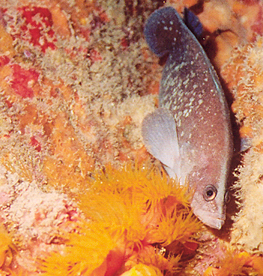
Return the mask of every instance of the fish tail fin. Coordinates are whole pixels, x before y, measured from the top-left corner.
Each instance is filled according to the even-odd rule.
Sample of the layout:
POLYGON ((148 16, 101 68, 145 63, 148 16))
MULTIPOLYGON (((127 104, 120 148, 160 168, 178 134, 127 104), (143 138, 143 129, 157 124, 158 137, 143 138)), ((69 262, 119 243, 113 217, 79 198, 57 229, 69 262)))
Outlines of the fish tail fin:
POLYGON ((171 52, 176 46, 176 45, 181 38, 181 32, 180 28, 182 20, 177 12, 174 8, 170 7, 166 7, 155 11, 149 18, 146 23, 144 30, 144 34, 148 45, 152 52, 156 54, 159 58, 171 52))

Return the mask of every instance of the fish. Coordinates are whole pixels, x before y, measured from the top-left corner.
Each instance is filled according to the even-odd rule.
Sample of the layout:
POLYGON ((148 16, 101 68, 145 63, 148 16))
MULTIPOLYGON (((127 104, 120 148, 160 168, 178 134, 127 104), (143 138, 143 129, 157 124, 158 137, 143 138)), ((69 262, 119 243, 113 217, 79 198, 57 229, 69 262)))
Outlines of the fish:
POLYGON ((198 40, 185 24, 177 11, 171 7, 164 7, 153 12, 146 22, 144 30, 146 41, 151 51, 160 58, 168 55, 162 74, 159 92, 159 106, 153 113, 147 114, 142 123, 142 136, 145 147, 154 157, 160 161, 170 177, 179 179, 180 185, 188 185, 193 194, 190 203, 194 214, 206 225, 219 230, 224 224, 226 217, 226 206, 227 184, 233 151, 233 139, 231 126, 230 113, 223 90, 216 72, 198 40))
POLYGON ((195 36, 198 40, 202 38, 203 32, 203 27, 199 19, 192 11, 185 7, 183 16, 184 22, 185 24, 188 28, 195 36))

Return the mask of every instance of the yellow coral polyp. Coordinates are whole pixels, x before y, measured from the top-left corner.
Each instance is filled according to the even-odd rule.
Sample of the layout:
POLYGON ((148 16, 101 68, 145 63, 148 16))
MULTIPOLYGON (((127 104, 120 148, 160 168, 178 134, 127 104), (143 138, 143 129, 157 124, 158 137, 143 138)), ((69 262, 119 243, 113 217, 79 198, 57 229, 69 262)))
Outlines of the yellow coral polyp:
POLYGON ((6 231, 2 225, 0 227, 0 267, 7 267, 11 264, 13 257, 13 252, 15 251, 15 247, 10 236, 6 231))
POLYGON ((206 271, 204 272, 204 276, 223 276, 227 275, 231 276, 240 275, 263 275, 263 257, 256 255, 252 255, 246 252, 242 252, 228 251, 224 259, 223 258, 219 264, 218 263, 218 268, 208 267, 206 271))
POLYGON ((176 181, 170 180, 158 170, 149 170, 128 165, 120 170, 109 167, 94 173, 88 185, 89 189, 75 195, 75 200, 79 203, 79 207, 86 216, 86 220, 79 225, 76 232, 67 234, 63 238, 67 240, 65 250, 61 253, 54 253, 44 260, 42 268, 44 275, 86 275, 93 276, 114 275, 130 269, 129 275, 145 275, 135 269, 130 268, 140 264, 154 267, 155 274, 148 275, 161 275, 158 271, 167 270, 173 271, 178 266, 180 259, 180 250, 174 249, 179 242, 180 246, 189 241, 193 241, 193 236, 200 228, 200 223, 192 214, 189 203, 189 197, 185 188, 181 187, 176 181), (156 245, 167 247, 172 244, 173 252, 178 253, 176 257, 171 256, 168 251, 167 256, 160 254, 156 245))
POLYGON ((80 206, 88 218, 94 221, 99 221, 106 227, 114 228, 115 227, 126 231, 126 240, 136 243, 145 239, 148 241, 169 244, 174 240, 179 238, 186 241, 186 237, 197 231, 200 226, 193 217, 189 205, 189 196, 185 187, 180 187, 178 183, 173 180, 169 180, 166 176, 155 170, 140 169, 136 168, 134 170, 131 166, 127 166, 120 170, 116 170, 110 167, 107 168, 106 173, 98 172, 94 175, 95 181, 90 185, 91 189, 79 196, 80 206))
POLYGON ((109 235, 104 229, 102 229, 96 225, 91 225, 86 222, 81 223, 78 233, 65 234, 64 238, 67 238, 65 250, 61 252, 55 252, 46 258, 42 261, 41 268, 46 276, 67 275, 90 275, 103 264, 109 252, 116 247, 116 243, 113 236, 109 235), (92 229, 89 228, 92 226, 92 229))
POLYGON ((128 271, 120 275, 123 276, 143 276, 147 275, 154 276, 161 276, 163 275, 159 269, 149 266, 144 265, 142 264, 138 264, 128 271))

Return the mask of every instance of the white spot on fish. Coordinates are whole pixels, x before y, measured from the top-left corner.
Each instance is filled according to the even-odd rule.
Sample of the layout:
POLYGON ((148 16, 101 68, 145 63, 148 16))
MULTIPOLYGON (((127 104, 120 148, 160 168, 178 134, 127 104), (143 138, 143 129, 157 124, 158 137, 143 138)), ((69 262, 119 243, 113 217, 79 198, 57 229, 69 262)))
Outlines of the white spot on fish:
POLYGON ((187 85, 188 81, 189 83, 189 78, 187 78, 184 82, 183 80, 183 84, 186 85, 187 85))

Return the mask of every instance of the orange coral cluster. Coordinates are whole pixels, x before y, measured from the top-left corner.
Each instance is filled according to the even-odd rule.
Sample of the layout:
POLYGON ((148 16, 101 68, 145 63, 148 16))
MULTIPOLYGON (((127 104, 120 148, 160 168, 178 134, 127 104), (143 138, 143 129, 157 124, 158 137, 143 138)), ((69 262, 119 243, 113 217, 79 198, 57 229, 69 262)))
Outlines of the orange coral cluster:
POLYGON ((44 259, 42 268, 45 272, 44 275, 64 275, 117 275, 134 275, 136 269, 140 273, 152 273, 149 275, 162 275, 161 272, 166 271, 166 275, 170 275, 174 272, 179 272, 183 263, 180 259, 186 260, 192 257, 198 244, 194 239, 196 232, 200 230, 201 224, 193 215, 190 209, 186 187, 182 188, 176 182, 169 180, 159 172, 154 170, 150 171, 146 169, 132 169, 130 165, 119 171, 108 167, 104 173, 101 171, 94 174, 89 190, 75 196, 88 221, 81 222, 76 226, 77 232, 62 235, 66 240, 66 247, 64 252, 57 252, 44 259))
POLYGON ((15 254, 16 250, 15 246, 12 240, 12 237, 8 234, 3 225, 1 225, 0 228, 0 268, 2 268, 4 270, 8 270, 11 263, 12 263, 13 259, 13 255, 15 254))
POLYGON ((259 275, 257 276, 263 275, 263 258, 257 255, 251 255, 246 252, 227 252, 225 259, 221 260, 220 264, 219 262, 217 268, 211 267, 210 267, 204 272, 203 276, 214 276, 247 275, 259 275))

